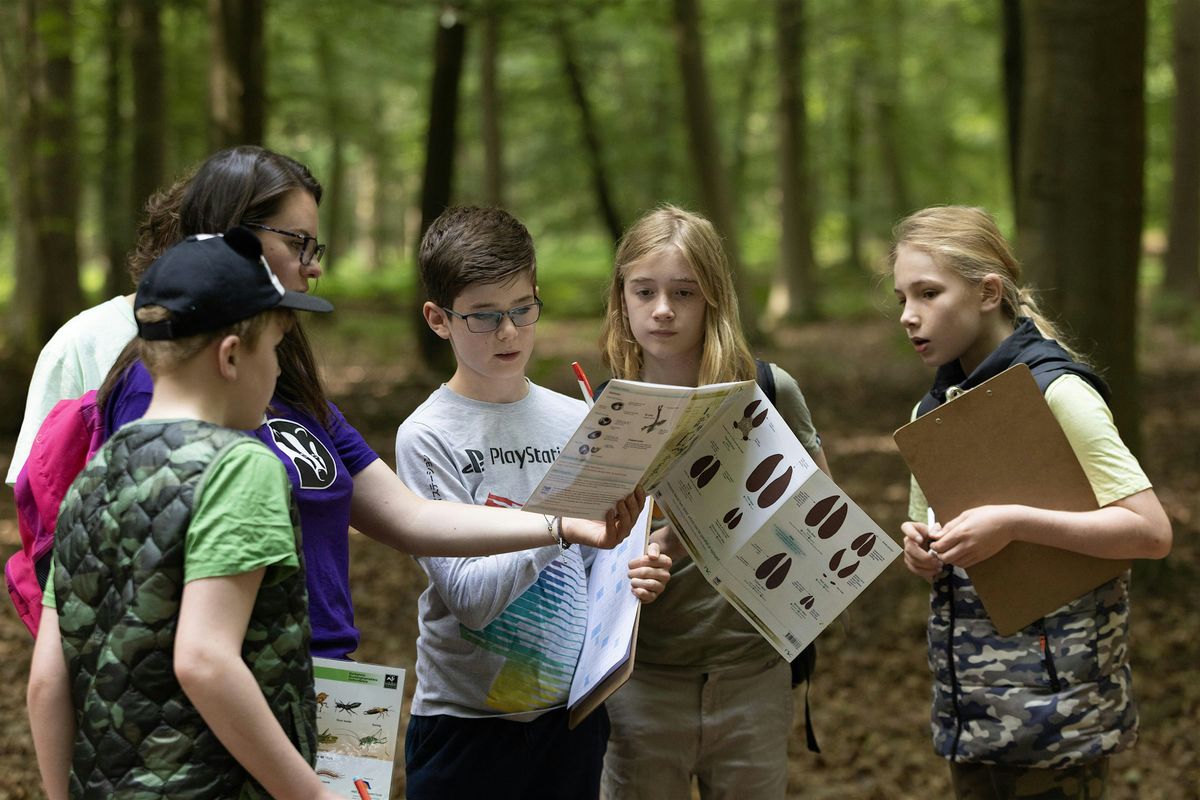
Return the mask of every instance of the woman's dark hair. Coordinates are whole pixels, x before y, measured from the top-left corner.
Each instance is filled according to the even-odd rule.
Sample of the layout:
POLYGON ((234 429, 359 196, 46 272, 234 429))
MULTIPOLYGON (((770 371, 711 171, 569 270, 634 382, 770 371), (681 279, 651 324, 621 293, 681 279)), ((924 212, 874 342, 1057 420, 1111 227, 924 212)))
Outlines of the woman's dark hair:
MULTIPOLYGON (((203 233, 221 233, 239 224, 264 222, 279 212, 287 196, 297 188, 308 192, 319 206, 323 190, 306 166, 291 158, 261 147, 246 145, 219 151, 167 188, 155 193, 147 202, 144 216, 138 228, 138 239, 129 259, 129 273, 135 285, 152 262, 171 246, 188 236, 203 233)), ((306 335, 298 319, 279 346, 280 373, 275 394, 278 399, 328 425, 331 418, 324 388, 306 335)))

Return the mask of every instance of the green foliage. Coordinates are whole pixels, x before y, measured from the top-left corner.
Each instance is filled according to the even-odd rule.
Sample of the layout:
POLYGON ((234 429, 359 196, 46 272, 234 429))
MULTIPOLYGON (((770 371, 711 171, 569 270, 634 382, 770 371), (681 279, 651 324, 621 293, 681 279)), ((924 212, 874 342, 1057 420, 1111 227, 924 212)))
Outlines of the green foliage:
MULTIPOLYGON (((916 206, 953 202, 985 205, 1011 230, 1012 215, 1000 56, 1002 46, 1000 4, 960 0, 824 0, 806 5, 805 82, 815 249, 829 314, 854 314, 872 306, 872 297, 856 299, 867 274, 882 258, 893 221, 916 206), (851 265, 848 235, 857 222, 865 264, 851 265), (851 166, 859 171, 858 199, 847 192, 851 166), (848 127, 856 116, 860 127, 856 144, 848 127)), ((535 233, 548 295, 558 306, 593 315, 601 309, 612 253, 596 205, 576 107, 565 78, 558 31, 566 29, 591 103, 618 214, 625 224, 661 201, 698 209, 699 196, 683 123, 682 92, 669 4, 660 0, 463 0, 457 13, 467 27, 467 54, 462 81, 454 203, 483 202, 483 160, 479 54, 483 12, 493 8, 500 18, 499 82, 506 205, 535 233)), ((322 202, 323 239, 330 239, 335 209, 344 221, 321 290, 350 298, 410 296, 435 32, 444 4, 432 0, 271 0, 266 14, 267 145, 301 159, 329 188, 338 152, 346 170, 337 191, 322 202)), ((735 189, 743 259, 756 297, 774 273, 779 247, 778 102, 774 5, 770 2, 701 0, 701 34, 725 168, 743 154, 735 189)), ((168 176, 175 176, 207 155, 208 10, 205 0, 171 0, 162 4, 168 176)), ((77 110, 83 207, 81 250, 88 282, 103 263, 100 210, 118 199, 97 192, 103 140, 106 0, 76 0, 77 110)), ((1147 225, 1162 227, 1170 174, 1170 0, 1151 0, 1147 58, 1147 225)), ((11 291, 13 244, 8 176, 0 171, 0 301, 11 291)), ((127 126, 132 112, 127 66, 120 101, 127 126)), ((127 140, 119 153, 127 173, 135 156, 127 140)))

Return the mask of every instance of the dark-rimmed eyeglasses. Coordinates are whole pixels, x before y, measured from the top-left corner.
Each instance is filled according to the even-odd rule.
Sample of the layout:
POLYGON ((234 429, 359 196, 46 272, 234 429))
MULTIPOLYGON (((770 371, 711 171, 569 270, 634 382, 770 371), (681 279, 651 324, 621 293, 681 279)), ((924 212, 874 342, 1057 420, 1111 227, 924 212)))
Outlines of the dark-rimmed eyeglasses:
POLYGON ((311 264, 313 260, 320 262, 326 249, 326 245, 319 243, 316 238, 302 233, 279 229, 262 224, 246 222, 243 226, 272 232, 294 239, 300 240, 299 253, 299 258, 301 265, 307 266, 311 264))
POLYGON ((530 325, 538 321, 543 304, 541 300, 535 298, 533 303, 512 308, 506 311, 476 312, 465 314, 461 314, 445 307, 440 308, 445 312, 464 321, 469 331, 475 333, 484 333, 496 331, 501 325, 503 318, 507 316, 516 327, 522 327, 530 325))

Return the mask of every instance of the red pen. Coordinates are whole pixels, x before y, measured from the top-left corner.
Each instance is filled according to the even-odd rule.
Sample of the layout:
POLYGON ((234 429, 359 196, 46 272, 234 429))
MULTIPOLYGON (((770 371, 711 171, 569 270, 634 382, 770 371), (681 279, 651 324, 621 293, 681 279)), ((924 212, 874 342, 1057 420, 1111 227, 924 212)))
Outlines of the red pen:
POLYGON ((359 794, 361 800, 371 800, 369 793, 370 785, 365 779, 355 778, 353 783, 359 794))
POLYGON ((571 366, 576 376, 582 394, 585 401, 589 407, 593 405, 593 393, 589 382, 582 368, 578 362, 572 362, 571 366))

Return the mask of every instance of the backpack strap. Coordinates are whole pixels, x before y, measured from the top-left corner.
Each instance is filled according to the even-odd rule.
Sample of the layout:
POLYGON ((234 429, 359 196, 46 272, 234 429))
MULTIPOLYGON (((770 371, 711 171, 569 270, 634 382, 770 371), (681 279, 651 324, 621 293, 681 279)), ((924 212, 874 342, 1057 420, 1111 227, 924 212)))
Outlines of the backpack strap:
POLYGON ((756 382, 763 391, 769 401, 774 405, 776 401, 776 386, 773 372, 770 363, 764 360, 756 358, 756 382))

